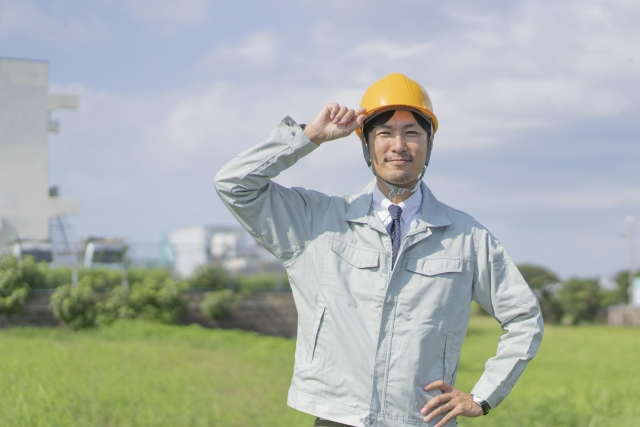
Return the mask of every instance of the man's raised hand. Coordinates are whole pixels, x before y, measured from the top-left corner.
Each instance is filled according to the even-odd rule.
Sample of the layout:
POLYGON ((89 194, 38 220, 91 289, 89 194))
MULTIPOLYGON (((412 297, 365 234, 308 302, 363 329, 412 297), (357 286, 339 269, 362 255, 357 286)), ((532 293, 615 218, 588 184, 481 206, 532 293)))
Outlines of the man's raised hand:
POLYGON ((366 117, 365 113, 366 109, 358 109, 356 110, 347 108, 336 103, 331 103, 325 105, 316 115, 312 121, 305 127, 304 131, 307 137, 313 142, 318 145, 328 141, 346 137, 363 124, 366 117))

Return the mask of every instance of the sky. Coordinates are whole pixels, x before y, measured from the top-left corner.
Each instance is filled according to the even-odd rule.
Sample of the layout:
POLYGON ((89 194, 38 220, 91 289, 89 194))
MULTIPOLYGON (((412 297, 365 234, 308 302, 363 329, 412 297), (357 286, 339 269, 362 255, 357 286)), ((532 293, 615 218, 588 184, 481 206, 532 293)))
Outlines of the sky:
MULTIPOLYGON (((235 222, 213 191, 213 176, 229 159, 266 138, 279 121, 287 115, 304 124, 328 101, 356 107, 368 85, 390 73, 401 72, 423 84, 431 98, 440 124, 425 181, 439 200, 469 214, 486 226, 504 244, 514 261, 545 266, 563 277, 609 277, 629 266, 626 215, 640 216, 640 4, 630 0, 499 1, 495 0, 409 1, 270 0, 226 2, 211 0, 0 0, 0 57, 49 60, 51 91, 80 95, 80 110, 53 112, 53 119, 61 121, 61 132, 50 137, 50 183, 60 187, 61 196, 80 200, 80 213, 69 218, 78 234, 123 237, 134 243, 155 243, 175 229, 204 224, 229 225, 235 222)), ((371 180, 356 135, 326 144, 275 179, 282 185, 310 188, 334 195, 356 194, 371 180)))

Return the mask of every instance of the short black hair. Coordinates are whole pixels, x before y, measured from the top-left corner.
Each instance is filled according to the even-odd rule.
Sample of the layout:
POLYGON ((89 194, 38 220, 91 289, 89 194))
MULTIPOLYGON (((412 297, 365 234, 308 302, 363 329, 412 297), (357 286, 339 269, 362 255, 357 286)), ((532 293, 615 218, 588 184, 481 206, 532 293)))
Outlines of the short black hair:
MULTIPOLYGON (((390 120, 397 110, 390 110, 382 113, 374 117, 370 120, 364 125, 363 133, 366 142, 369 132, 376 127, 381 126, 388 122, 390 120)), ((429 120, 422 115, 416 112, 409 110, 421 128, 427 132, 428 138, 430 138, 431 134, 431 124, 429 120)))

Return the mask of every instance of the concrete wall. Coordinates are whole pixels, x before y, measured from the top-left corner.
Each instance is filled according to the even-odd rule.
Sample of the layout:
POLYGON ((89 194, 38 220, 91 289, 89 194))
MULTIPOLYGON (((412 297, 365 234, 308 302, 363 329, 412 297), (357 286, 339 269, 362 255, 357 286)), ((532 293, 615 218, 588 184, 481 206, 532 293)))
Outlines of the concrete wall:
POLYGON ((254 331, 264 334, 292 338, 296 336, 297 326, 297 313, 292 294, 288 292, 264 292, 251 295, 227 318, 218 320, 211 319, 201 314, 198 306, 204 294, 186 294, 188 301, 188 311, 183 317, 183 324, 197 323, 207 327, 229 329, 234 328, 254 331))
POLYGON ((620 305, 607 308, 607 320, 609 325, 620 326, 631 326, 640 327, 640 307, 629 305, 620 305))
POLYGON ((10 320, 4 315, 0 315, 0 327, 6 327, 10 325, 29 326, 56 326, 60 323, 53 315, 49 305, 51 292, 46 291, 44 292, 34 292, 30 297, 24 310, 20 313, 13 316, 10 320))
MULTIPOLYGON (((297 313, 291 292, 264 292, 251 295, 227 319, 214 320, 202 315, 199 309, 199 304, 205 293, 188 293, 184 295, 187 302, 187 310, 182 319, 183 324, 196 323, 209 328, 240 329, 253 331, 268 335, 280 336, 288 338, 295 338, 297 326, 297 313)), ((11 318, 11 325, 30 326, 58 326, 59 322, 52 314, 49 305, 51 292, 42 291, 32 294, 23 312, 11 318)), ((5 327, 9 325, 8 319, 4 316, 0 316, 0 327, 5 327)))

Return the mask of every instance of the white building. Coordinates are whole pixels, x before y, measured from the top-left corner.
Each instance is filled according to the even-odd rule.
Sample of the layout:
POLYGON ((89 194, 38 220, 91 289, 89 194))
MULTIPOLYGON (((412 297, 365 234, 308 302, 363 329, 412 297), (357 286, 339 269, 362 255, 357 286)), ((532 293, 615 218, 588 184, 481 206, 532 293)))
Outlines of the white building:
POLYGON ((59 123, 50 120, 50 112, 57 108, 78 108, 78 96, 63 94, 53 94, 48 92, 48 63, 44 61, 21 60, 0 58, 0 248, 5 248, 12 239, 23 239, 44 241, 49 240, 49 219, 60 215, 78 213, 78 201, 57 198, 57 189, 50 193, 48 175, 48 133, 58 131, 59 123))
POLYGON ((175 270, 181 277, 190 277, 199 266, 204 264, 215 263, 232 272, 256 272, 282 269, 278 260, 261 246, 241 227, 198 226, 176 230, 170 234, 170 242, 175 254, 175 270))

